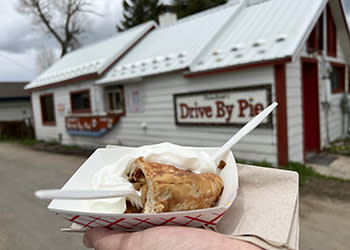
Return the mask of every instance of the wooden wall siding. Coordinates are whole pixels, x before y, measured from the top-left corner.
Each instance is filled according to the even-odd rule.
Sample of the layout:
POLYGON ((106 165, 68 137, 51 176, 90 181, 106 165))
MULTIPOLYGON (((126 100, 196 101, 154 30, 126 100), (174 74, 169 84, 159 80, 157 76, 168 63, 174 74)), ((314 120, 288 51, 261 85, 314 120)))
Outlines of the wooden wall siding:
POLYGON ((27 101, 12 101, 0 102, 0 121, 21 121, 25 119, 25 118, 29 118, 32 117, 32 109, 30 101, 29 100, 27 101))
POLYGON ((38 139, 49 140, 58 140, 60 132, 63 137, 63 142, 71 143, 72 139, 68 133, 66 133, 65 124, 65 116, 71 113, 70 92, 75 91, 82 89, 90 89, 91 96, 91 109, 96 112, 96 110, 101 110, 101 108, 97 107, 95 96, 99 95, 93 87, 93 81, 87 81, 89 82, 75 84, 39 91, 34 92, 32 97, 33 103, 33 108, 35 112, 35 120, 36 134, 38 139), (54 95, 55 114, 56 120, 56 126, 43 126, 41 119, 41 112, 40 105, 39 96, 46 93, 53 93, 54 95), (58 105, 64 106, 64 112, 57 111, 58 105), (96 93, 97 95, 93 94, 96 93))
MULTIPOLYGON (((344 136, 345 136, 343 129, 346 124, 339 105, 344 93, 338 93, 336 94, 332 94, 332 99, 328 116, 328 130, 330 142, 334 141, 344 136)), ((320 103, 319 107, 320 113, 320 137, 321 149, 327 146, 327 137, 325 111, 321 103, 324 99, 324 81, 322 78, 322 72, 321 57, 318 55, 316 58, 320 61, 318 66, 319 70, 319 97, 320 103)), ((340 42, 339 36, 338 34, 337 41, 337 58, 326 56, 326 60, 346 64, 345 54, 340 42)), ((302 49, 301 56, 304 57, 315 57, 311 55, 306 52, 306 46, 302 49)), ((346 69, 345 82, 345 86, 347 92, 348 90, 348 69, 346 69)))
MULTIPOLYGON (((104 146, 108 144, 116 144, 128 146, 137 146, 168 141, 182 145, 205 146, 220 146, 230 138, 240 128, 236 127, 204 127, 176 126, 174 115, 173 98, 172 94, 203 90, 237 87, 266 84, 273 84, 273 67, 264 67, 234 72, 230 72, 204 77, 185 79, 181 74, 177 73, 150 78, 138 83, 129 83, 124 86, 125 93, 137 89, 143 92, 144 113, 135 113, 127 111, 126 116, 122 117, 113 129, 100 138, 77 136, 71 136, 65 132, 64 114, 58 114, 56 109, 57 125, 54 129, 43 126, 39 122, 37 138, 49 140, 55 138, 57 141, 58 133, 63 133, 63 143, 95 146, 104 146), (147 125, 147 129, 142 129, 141 125, 144 121, 147 125)), ((276 126, 272 129, 255 129, 233 148, 236 158, 258 161, 265 161, 277 164, 276 132, 276 126)), ((96 90, 91 83, 78 84, 55 89, 55 103, 65 103, 65 110, 69 109, 69 92, 81 88, 90 88, 96 90)), ((93 111, 101 108, 103 100, 91 100, 93 111)), ((38 93, 34 93, 33 99, 37 99, 38 93)), ((91 95, 96 97, 101 93, 97 89, 97 95, 91 95)), ((32 104, 38 109, 38 102, 32 104)), ((272 96, 274 96, 274 87, 272 87, 272 96)))
POLYGON ((48 93, 49 92, 36 92, 32 93, 32 102, 34 119, 35 131, 36 138, 40 140, 49 140, 47 141, 53 140, 57 140, 57 127, 58 123, 57 119, 57 115, 55 112, 56 120, 56 126, 43 126, 41 111, 40 99, 40 95, 48 93))
MULTIPOLYGON (((144 114, 134 113, 127 113, 127 116, 122 118, 118 126, 120 130, 117 137, 121 144, 135 146, 142 144, 148 144, 165 140, 180 144, 187 145, 201 146, 205 145, 210 146, 219 146, 227 140, 239 128, 225 127, 200 127, 178 126, 175 125, 172 94, 193 91, 224 88, 260 84, 273 83, 273 73, 272 68, 267 67, 261 69, 247 70, 240 72, 233 72, 213 75, 208 77, 200 77, 188 79, 184 79, 180 74, 175 74, 148 79, 143 82, 143 87, 144 114), (141 122, 146 122, 148 126, 145 131, 141 129, 141 122)), ((250 159, 270 161, 269 162, 276 163, 276 142, 273 129, 258 129, 249 135, 236 145, 234 150, 241 159, 249 159, 251 151, 256 156, 250 159)), ((136 84, 125 86, 125 92, 129 91, 129 88, 135 88, 136 84)))
POLYGON ((302 162, 304 161, 303 150, 303 117, 302 104, 301 65, 299 59, 294 61, 286 65, 286 87, 287 103, 288 111, 287 109, 288 127, 288 135, 289 161, 302 162))

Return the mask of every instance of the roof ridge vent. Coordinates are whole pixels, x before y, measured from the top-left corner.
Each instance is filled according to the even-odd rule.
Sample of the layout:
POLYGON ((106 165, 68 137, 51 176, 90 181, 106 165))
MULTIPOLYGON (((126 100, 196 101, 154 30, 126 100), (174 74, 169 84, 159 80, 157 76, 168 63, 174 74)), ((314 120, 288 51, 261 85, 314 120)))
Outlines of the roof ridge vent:
POLYGON ((253 47, 259 47, 265 44, 266 42, 266 40, 264 39, 259 39, 253 43, 252 46, 253 47))

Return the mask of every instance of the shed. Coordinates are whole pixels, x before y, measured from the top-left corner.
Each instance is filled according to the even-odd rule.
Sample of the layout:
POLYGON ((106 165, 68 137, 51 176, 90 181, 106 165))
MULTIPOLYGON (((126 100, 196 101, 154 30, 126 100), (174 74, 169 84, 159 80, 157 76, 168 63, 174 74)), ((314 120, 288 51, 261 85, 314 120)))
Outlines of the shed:
POLYGON ((0 82, 0 122, 9 121, 22 121, 25 119, 32 118, 32 109, 30 99, 30 94, 24 90, 24 86, 29 82, 0 82))
POLYGON ((155 23, 147 23, 117 35, 109 40, 72 52, 25 87, 32 92, 36 134, 39 139, 57 139, 66 144, 93 145, 117 144, 131 146, 136 146, 166 141, 184 145, 203 146, 220 146, 243 125, 273 101, 279 102, 278 109, 257 128, 238 143, 233 149, 236 158, 258 161, 265 161, 281 165, 289 161, 304 162, 309 152, 318 152, 329 143, 348 134, 348 114, 347 95, 349 88, 350 36, 341 0, 233 0, 224 5, 181 19, 171 25, 158 27, 155 23), (100 54, 103 67, 84 72, 84 66, 97 59, 100 54))

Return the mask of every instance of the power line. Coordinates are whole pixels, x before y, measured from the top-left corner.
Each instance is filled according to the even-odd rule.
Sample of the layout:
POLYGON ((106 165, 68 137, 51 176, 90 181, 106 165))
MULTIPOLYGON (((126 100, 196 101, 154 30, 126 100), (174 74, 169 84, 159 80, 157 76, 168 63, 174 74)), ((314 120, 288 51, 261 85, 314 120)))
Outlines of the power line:
POLYGON ((0 53, 0 57, 7 59, 9 61, 10 61, 18 66, 23 68, 31 72, 32 72, 35 70, 31 68, 21 63, 20 63, 14 59, 5 55, 2 53, 0 53))

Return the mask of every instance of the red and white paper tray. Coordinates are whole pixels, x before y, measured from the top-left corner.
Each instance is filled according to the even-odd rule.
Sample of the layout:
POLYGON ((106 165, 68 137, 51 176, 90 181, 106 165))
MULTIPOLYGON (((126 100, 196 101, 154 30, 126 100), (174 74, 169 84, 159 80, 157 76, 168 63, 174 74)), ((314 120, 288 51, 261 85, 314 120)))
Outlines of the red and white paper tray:
MULTIPOLYGON (((202 226, 215 227, 218 222, 223 216, 225 212, 232 204, 236 196, 238 188, 238 175, 236 163, 233 155, 230 150, 223 157, 227 164, 220 174, 220 176, 223 180, 224 184, 224 189, 221 197, 216 206, 211 208, 179 212, 173 212, 154 214, 144 214, 140 213, 126 214, 98 213, 92 212, 88 210, 88 201, 80 200, 54 200, 49 204, 48 209, 70 221, 76 225, 80 225, 81 230, 98 227, 102 227, 127 231, 137 231, 156 226, 167 225, 198 227, 202 226)), ((101 148, 96 150, 73 175, 63 187, 62 189, 91 189, 92 176, 101 168, 116 161, 133 149, 129 147, 116 147, 114 148, 101 148)), ((216 152, 217 148, 193 148, 191 149, 202 150, 212 155, 216 152)))

